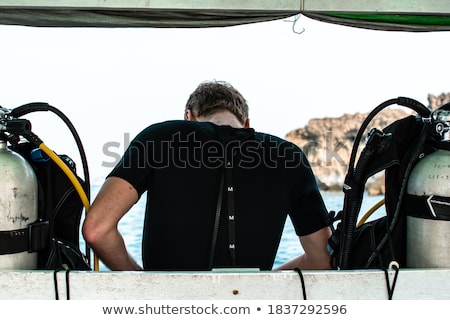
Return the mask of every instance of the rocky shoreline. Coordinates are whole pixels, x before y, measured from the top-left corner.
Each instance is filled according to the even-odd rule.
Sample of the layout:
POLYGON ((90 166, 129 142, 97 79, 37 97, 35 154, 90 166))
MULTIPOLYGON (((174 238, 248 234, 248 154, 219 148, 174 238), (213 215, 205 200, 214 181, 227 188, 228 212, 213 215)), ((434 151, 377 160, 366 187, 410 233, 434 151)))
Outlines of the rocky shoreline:
MULTIPOLYGON (((368 115, 368 113, 358 113, 354 114, 345 114, 340 117, 334 118, 311 119, 305 127, 290 131, 285 137, 289 141, 294 143, 303 149, 317 178, 320 189, 324 191, 342 191, 344 181, 348 168, 348 163, 356 135, 361 125, 368 115)), ((372 128, 382 129, 393 122, 403 118, 411 114, 411 109, 396 107, 392 107, 384 110, 376 116, 368 126, 368 131, 372 128)), ((384 194, 385 190, 384 179, 384 172, 381 172, 376 175, 369 178, 366 184, 366 191, 371 195, 375 195, 384 194)), ((450 101, 450 93, 444 93, 438 96, 428 95, 429 108, 433 110, 450 101)), ((363 138, 358 149, 361 150, 364 146, 365 141, 363 138)))

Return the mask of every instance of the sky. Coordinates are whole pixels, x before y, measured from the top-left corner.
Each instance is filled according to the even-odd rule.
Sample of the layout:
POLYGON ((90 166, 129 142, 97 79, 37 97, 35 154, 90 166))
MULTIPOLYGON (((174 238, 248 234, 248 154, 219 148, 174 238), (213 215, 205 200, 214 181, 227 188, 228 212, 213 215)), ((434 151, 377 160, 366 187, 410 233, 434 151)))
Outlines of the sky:
MULTIPOLYGON (((338 117, 345 113, 368 112, 386 100, 400 96, 410 97, 428 105, 427 96, 450 92, 448 54, 450 50, 449 32, 414 33, 378 31, 346 27, 315 21, 302 16, 294 23, 294 18, 233 27, 201 29, 75 28, 44 28, 0 25, 0 106, 11 109, 30 102, 46 102, 62 111, 71 121, 81 137, 87 155, 91 182, 100 184, 130 141, 137 133, 150 124, 171 119, 182 119, 186 99, 200 82, 215 79, 229 82, 245 96, 249 104, 251 125, 257 130, 283 137, 290 131, 304 126, 311 118, 338 117)), ((38 112, 23 117, 32 122, 32 130, 55 152, 68 154, 77 162, 82 173, 75 142, 67 127, 57 116, 49 112, 38 112)))

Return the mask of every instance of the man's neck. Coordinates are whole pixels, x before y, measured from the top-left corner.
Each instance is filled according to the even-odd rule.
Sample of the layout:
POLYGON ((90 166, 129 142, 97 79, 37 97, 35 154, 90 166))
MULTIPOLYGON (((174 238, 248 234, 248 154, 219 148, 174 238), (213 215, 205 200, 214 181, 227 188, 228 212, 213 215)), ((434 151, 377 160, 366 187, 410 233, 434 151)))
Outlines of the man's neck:
POLYGON ((217 125, 227 125, 236 128, 243 128, 244 126, 245 125, 241 124, 234 114, 226 110, 222 110, 224 111, 218 111, 210 115, 206 116, 204 116, 196 117, 196 121, 203 122, 211 122, 217 125))

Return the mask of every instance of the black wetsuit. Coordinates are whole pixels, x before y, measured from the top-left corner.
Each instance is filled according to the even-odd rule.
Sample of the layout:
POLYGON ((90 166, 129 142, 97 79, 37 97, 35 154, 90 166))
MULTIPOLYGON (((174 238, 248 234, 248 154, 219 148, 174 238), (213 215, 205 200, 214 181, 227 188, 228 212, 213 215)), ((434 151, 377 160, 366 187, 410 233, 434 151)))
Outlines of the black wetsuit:
MULTIPOLYGON (((109 175, 123 178, 135 187, 140 196, 147 191, 147 200, 142 247, 143 267, 147 270, 206 270, 210 268, 209 262, 220 182, 225 166, 230 167, 234 194, 235 247, 237 267, 254 267, 269 271, 272 267, 288 213, 299 236, 313 233, 326 225, 327 212, 308 162, 301 149, 291 143, 277 137, 256 132, 252 129, 237 129, 227 126, 218 126, 208 122, 168 121, 146 127, 131 143, 120 162, 109 175)), ((227 191, 225 187, 213 267, 217 268, 232 266, 229 248, 228 206, 227 191)))

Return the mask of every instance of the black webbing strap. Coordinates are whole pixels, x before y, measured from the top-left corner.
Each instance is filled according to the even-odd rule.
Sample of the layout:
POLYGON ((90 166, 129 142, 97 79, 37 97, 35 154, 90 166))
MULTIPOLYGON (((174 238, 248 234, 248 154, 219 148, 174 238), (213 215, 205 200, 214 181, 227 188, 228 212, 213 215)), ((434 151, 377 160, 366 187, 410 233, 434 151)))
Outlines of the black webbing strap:
POLYGON ((235 219, 234 196, 234 186, 232 180, 232 171, 231 164, 227 163, 225 171, 226 171, 226 188, 227 194, 228 216, 227 215, 228 223, 228 227, 229 249, 231 257, 232 265, 235 266, 237 265, 236 258, 236 242, 235 219))
POLYGON ((393 296, 397 280, 399 272, 399 267, 398 263, 393 261, 392 263, 391 261, 389 268, 395 271, 394 276, 392 283, 390 281, 388 269, 383 269, 385 276, 388 294, 388 299, 391 300, 393 299, 393 296))
POLYGON ((12 254, 21 252, 28 251, 28 236, 29 232, 27 227, 22 229, 11 230, 5 231, 0 231, 0 254, 12 254))
POLYGON ((65 270, 65 274, 66 292, 66 299, 70 301, 70 279, 69 274, 71 270, 68 266, 67 264, 63 264, 62 266, 54 270, 53 274, 54 282, 55 296, 55 300, 60 300, 58 282, 57 275, 59 271, 65 270))
POLYGON ((28 225, 26 228, 18 229, 14 230, 0 231, 0 255, 7 254, 13 254, 26 251, 29 252, 35 252, 44 249, 48 244, 48 221, 42 222, 39 221, 28 225))
POLYGON ((301 270, 302 269, 296 268, 293 270, 296 271, 298 274, 300 279, 302 291, 303 296, 303 300, 307 300, 306 287, 303 274, 301 270))
POLYGON ((222 173, 218 191, 218 197, 216 209, 215 216, 213 231, 211 249, 210 254, 209 265, 209 269, 212 269, 213 265, 214 258, 217 239, 219 226, 221 211, 222 201, 223 197, 224 177, 224 173, 222 173))

